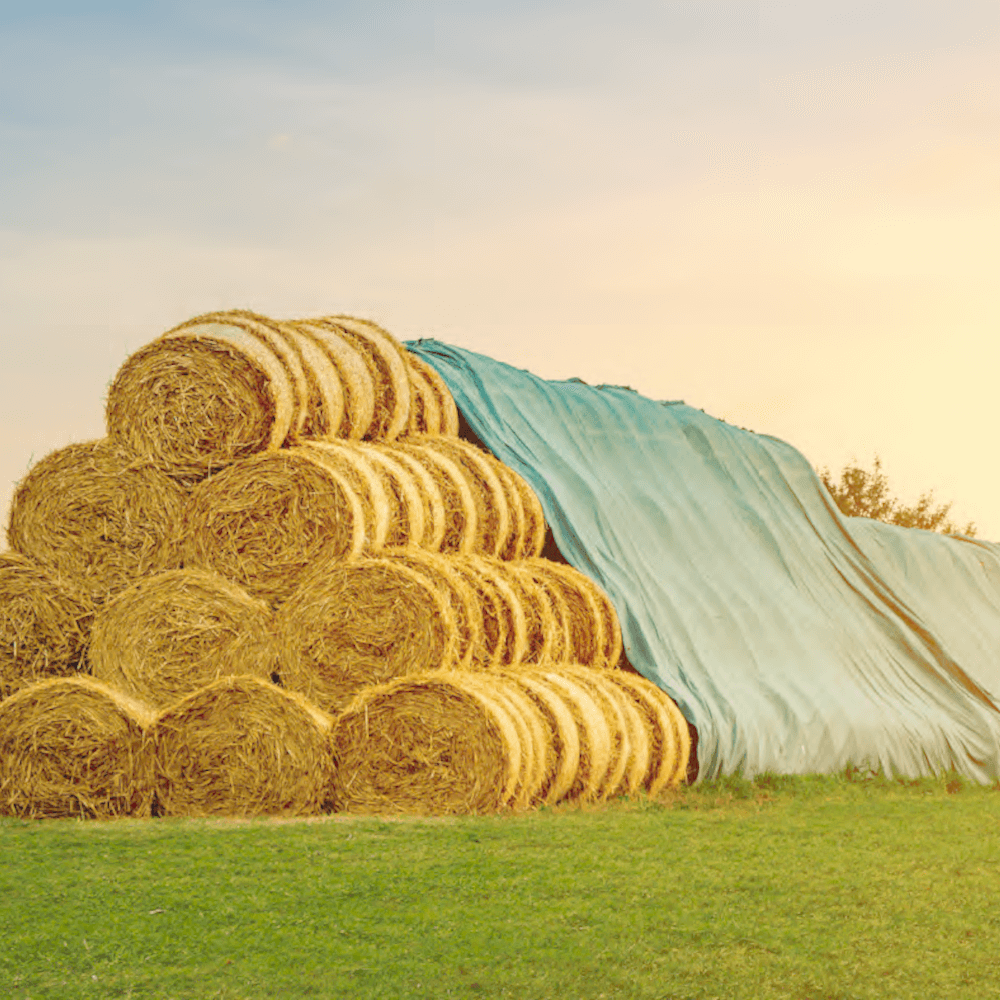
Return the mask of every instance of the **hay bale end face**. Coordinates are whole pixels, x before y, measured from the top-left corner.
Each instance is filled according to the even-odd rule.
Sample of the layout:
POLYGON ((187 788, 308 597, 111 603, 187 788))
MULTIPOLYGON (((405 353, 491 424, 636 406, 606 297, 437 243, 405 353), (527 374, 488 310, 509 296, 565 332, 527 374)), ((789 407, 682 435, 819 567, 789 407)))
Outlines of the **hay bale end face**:
POLYGON ((334 804, 341 811, 369 813, 402 813, 436 815, 493 813, 510 805, 522 776, 520 736, 508 709, 483 693, 481 686, 466 683, 467 675, 460 673, 439 673, 407 678, 363 690, 335 721, 332 738, 335 763, 334 804))
POLYGON ((304 698, 253 676, 223 677, 159 713, 150 729, 157 808, 162 815, 251 817, 261 815, 314 815, 325 809, 332 777, 332 758, 329 740, 332 720, 304 698))
POLYGON ((96 603, 103 602, 139 578, 175 566, 172 546, 188 491, 160 470, 125 453, 107 439, 67 445, 37 462, 17 487, 11 504, 8 539, 12 549, 49 568, 96 603))
POLYGON ((149 816, 152 802, 152 757, 144 733, 154 718, 152 709, 89 677, 52 678, 21 689, 0 705, 0 813, 27 818, 81 818, 110 819, 126 816, 149 816))
POLYGON ((0 702, 21 687, 47 678, 77 674, 90 637, 94 606, 84 595, 73 590, 50 572, 15 552, 0 553, 0 702))
POLYGON ((362 688, 408 674, 456 666, 460 635, 449 601, 429 576, 391 558, 372 558, 328 566, 313 574, 278 610, 278 629, 282 644, 283 684, 301 692, 326 711, 337 712, 362 688))
POLYGON ((241 586, 253 595, 275 604, 287 598, 315 566, 360 556, 366 543, 367 513, 352 486, 330 466, 313 458, 309 450, 296 448, 258 455, 234 464, 194 487, 183 513, 184 532, 177 547, 184 566, 211 570, 241 586))
POLYGON ((190 568, 163 572, 138 582, 103 607, 95 619, 88 657, 92 675, 154 706, 164 707, 224 675, 246 674, 269 680, 279 668, 272 613, 267 605, 215 574, 190 568))

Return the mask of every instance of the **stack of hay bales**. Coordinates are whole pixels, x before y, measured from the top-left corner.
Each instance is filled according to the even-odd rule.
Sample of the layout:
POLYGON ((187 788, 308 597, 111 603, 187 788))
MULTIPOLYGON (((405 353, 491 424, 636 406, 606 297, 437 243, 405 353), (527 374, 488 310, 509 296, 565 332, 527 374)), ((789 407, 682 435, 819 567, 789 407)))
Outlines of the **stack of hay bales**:
POLYGON ((168 332, 127 359, 108 392, 107 438, 63 449, 37 463, 15 492, 7 534, 14 552, 0 557, 0 741, 0 811, 24 815, 210 815, 305 814, 334 809, 436 813, 492 810, 659 791, 684 779, 689 748, 687 727, 672 701, 655 686, 621 667, 621 634, 615 610, 601 589, 571 567, 540 558, 546 528, 539 500, 520 475, 459 436, 457 408, 440 375, 374 324, 344 316, 283 322, 235 310, 198 317, 168 332), (96 793, 88 759, 125 754, 96 793), (44 788, 34 778, 36 756, 50 769, 44 788))

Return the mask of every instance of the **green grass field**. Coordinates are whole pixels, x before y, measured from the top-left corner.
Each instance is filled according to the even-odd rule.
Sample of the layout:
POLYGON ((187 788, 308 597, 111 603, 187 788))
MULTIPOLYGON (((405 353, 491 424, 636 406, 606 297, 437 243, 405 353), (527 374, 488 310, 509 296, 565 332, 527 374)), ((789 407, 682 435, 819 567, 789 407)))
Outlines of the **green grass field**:
POLYGON ((0 995, 13 998, 447 998, 731 998, 996 999, 1000 971, 1000 791, 942 779, 908 785, 857 776, 732 780, 686 789, 659 802, 624 802, 511 816, 431 820, 328 817, 314 822, 126 821, 115 823, 0 821, 0 995))

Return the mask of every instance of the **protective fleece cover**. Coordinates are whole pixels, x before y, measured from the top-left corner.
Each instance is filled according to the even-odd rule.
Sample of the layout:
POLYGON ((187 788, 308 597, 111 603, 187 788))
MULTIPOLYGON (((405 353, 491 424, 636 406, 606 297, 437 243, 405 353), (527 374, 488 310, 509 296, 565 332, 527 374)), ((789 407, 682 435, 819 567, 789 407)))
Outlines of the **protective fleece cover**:
POLYGON ((406 345, 441 373, 471 429, 498 458, 515 469, 536 489, 560 552, 605 589, 618 609, 628 658, 638 671, 668 691, 699 732, 700 778, 726 774, 832 772, 850 763, 912 778, 952 768, 983 784, 1000 775, 1000 545, 842 516, 804 456, 782 441, 736 428, 680 402, 655 402, 625 388, 549 381, 463 349, 423 339, 406 345))

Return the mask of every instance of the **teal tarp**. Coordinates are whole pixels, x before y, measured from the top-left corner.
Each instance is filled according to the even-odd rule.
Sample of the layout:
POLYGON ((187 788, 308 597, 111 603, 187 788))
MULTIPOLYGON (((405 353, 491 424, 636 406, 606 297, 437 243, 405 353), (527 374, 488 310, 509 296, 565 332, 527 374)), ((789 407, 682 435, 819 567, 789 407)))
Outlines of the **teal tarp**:
POLYGON ((738 429, 680 402, 658 403, 625 388, 548 381, 466 350, 425 340, 407 344, 442 374, 471 429, 496 456, 522 474, 539 495, 556 542, 568 561, 603 586, 619 611, 627 655, 635 668, 669 692, 698 731, 701 775, 830 772, 851 763, 911 777, 952 768, 982 783, 1000 775, 1000 545, 842 517, 804 456, 780 440, 738 429))

